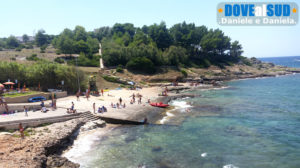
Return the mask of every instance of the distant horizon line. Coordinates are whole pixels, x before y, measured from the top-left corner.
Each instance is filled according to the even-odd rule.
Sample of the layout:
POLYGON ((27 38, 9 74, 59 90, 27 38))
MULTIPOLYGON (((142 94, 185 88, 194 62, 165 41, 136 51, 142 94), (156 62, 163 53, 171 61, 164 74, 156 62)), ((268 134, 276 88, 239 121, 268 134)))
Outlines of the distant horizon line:
MULTIPOLYGON (((300 54, 296 56, 274 56, 260 57, 255 57, 258 58, 276 58, 289 57, 300 57, 300 54)), ((253 57, 248 57, 251 58, 253 57)))

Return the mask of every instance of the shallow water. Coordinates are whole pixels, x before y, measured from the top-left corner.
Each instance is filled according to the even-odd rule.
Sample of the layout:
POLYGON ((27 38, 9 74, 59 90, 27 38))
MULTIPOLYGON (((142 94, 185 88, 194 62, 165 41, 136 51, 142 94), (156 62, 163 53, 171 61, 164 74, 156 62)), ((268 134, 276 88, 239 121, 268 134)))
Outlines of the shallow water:
POLYGON ((277 167, 284 168, 300 167, 300 74, 272 78, 241 80, 230 82, 228 84, 229 88, 218 90, 195 91, 192 93, 201 94, 201 97, 181 99, 170 103, 178 107, 168 112, 170 116, 164 121, 166 124, 180 121, 178 126, 172 126, 168 125, 162 126, 153 125, 145 126, 132 126, 117 128, 101 139, 93 138, 86 140, 94 143, 92 148, 79 155, 75 155, 76 151, 72 151, 74 155, 69 153, 68 158, 81 164, 81 167, 89 167, 93 168, 97 167, 110 168, 137 167, 140 165, 146 165, 146 167, 171 168, 218 168, 227 167, 252 168, 256 167, 271 168, 277 167))

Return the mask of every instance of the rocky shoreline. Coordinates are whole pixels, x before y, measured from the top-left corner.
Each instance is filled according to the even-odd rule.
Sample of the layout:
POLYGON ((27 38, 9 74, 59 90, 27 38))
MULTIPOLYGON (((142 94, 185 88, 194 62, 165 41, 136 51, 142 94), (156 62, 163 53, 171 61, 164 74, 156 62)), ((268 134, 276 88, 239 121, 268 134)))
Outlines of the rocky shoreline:
MULTIPOLYGON (((44 167, 77 168, 81 165, 71 162, 66 158, 61 156, 62 152, 72 145, 74 140, 77 136, 80 128, 84 128, 85 130, 92 129, 96 127, 101 127, 101 124, 92 124, 82 127, 86 122, 86 120, 79 118, 81 119, 75 119, 64 122, 57 123, 42 127, 27 129, 27 135, 25 139, 15 138, 19 134, 11 135, 4 135, 0 136, 0 167, 6 168, 23 167, 35 168, 44 167)), ((274 66, 270 64, 263 64, 262 71, 254 71, 240 72, 242 69, 235 73, 233 68, 229 70, 223 71, 216 70, 199 77, 199 75, 187 77, 185 82, 198 82, 210 85, 204 85, 197 87, 184 86, 178 87, 171 87, 169 88, 172 93, 167 97, 157 97, 156 101, 162 101, 166 103, 174 99, 180 98, 198 96, 191 94, 175 94, 180 91, 190 89, 210 89, 223 87, 222 82, 231 80, 251 78, 269 77, 273 77, 281 75, 287 75, 295 73, 300 73, 300 69, 290 68, 279 66, 274 66)), ((149 110, 149 108, 145 108, 140 114, 135 116, 135 118, 141 118, 147 114, 147 116, 151 116, 153 121, 157 120, 162 117, 160 114, 161 109, 149 110)))
POLYGON ((65 122, 57 123, 52 124, 48 126, 35 128, 30 128, 24 135, 28 134, 24 139, 18 138, 18 134, 12 135, 2 135, 0 138, 0 167, 7 168, 30 168, 53 167, 60 167, 77 168, 81 165, 71 162, 66 158, 59 156, 68 146, 72 145, 74 139, 79 128, 85 123, 83 119, 74 119, 65 122))

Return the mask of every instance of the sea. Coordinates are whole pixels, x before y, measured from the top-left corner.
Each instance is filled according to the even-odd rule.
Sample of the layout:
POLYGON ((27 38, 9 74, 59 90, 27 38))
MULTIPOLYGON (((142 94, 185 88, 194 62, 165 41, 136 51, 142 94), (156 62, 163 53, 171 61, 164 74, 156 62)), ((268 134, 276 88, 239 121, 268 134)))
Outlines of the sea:
MULTIPOLYGON (((169 103, 175 107, 165 112, 165 117, 157 123, 144 126, 126 126, 115 128, 104 136, 94 133, 76 140, 72 149, 64 154, 70 160, 80 164, 82 168, 136 168, 140 167, 147 168, 300 168, 300 73, 291 75, 263 78, 238 80, 227 82, 225 88, 210 90, 197 90, 192 92, 197 97, 178 99, 169 103)), ((261 58, 262 61, 290 67, 300 67, 300 57, 279 57, 275 58, 261 58)))

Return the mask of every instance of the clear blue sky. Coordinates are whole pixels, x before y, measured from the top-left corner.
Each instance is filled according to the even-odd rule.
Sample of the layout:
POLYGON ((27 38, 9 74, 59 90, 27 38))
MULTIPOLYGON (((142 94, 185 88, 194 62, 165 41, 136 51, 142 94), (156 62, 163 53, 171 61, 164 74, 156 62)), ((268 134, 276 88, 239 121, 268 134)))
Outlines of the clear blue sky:
MULTIPOLYGON (((49 34, 58 34, 65 28, 69 28, 73 29, 77 25, 83 26, 89 31, 102 26, 111 26, 115 23, 132 23, 136 26, 148 25, 165 21, 169 27, 176 23, 185 21, 188 23, 192 22, 198 25, 205 25, 210 28, 219 28, 234 40, 239 40, 243 46, 245 51, 244 56, 251 57, 300 56, 300 25, 286 27, 282 26, 278 27, 263 27, 219 26, 216 21, 216 8, 218 3, 226 1, 216 0, 203 1, 201 0, 25 0, 8 0, 6 1, 1 1, 0 16, 1 20, 0 33, 0 37, 6 37, 10 35, 20 36, 24 34, 32 35, 34 31, 36 31, 42 28, 49 34)), ((261 2, 258 0, 249 0, 248 2, 256 1, 261 2)), ((299 2, 295 2, 299 5, 299 2)))

